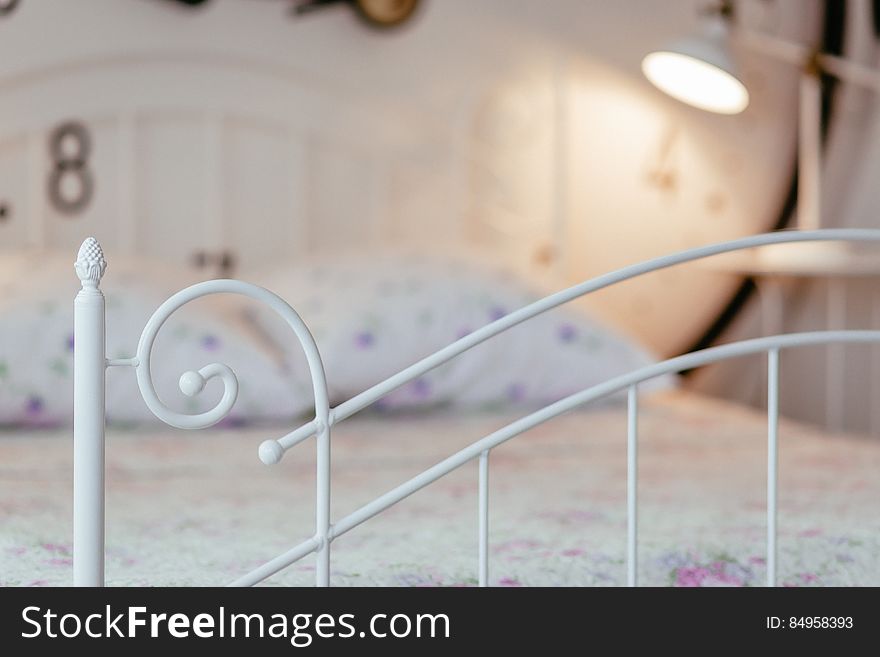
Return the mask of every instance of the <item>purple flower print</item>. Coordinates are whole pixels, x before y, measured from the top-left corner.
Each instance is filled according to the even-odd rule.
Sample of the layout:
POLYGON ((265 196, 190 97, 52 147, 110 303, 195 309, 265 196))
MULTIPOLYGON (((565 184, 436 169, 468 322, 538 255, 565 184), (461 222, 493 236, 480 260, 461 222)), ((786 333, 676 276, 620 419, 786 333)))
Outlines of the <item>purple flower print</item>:
POLYGON ((692 558, 687 554, 676 552, 670 552, 665 554, 658 559, 658 563, 663 567, 675 571, 692 563, 692 558))
POLYGON ((491 321, 495 321, 505 316, 507 313, 506 309, 500 306, 493 306, 489 311, 489 317, 491 321))
POLYGON ((66 349, 69 351, 73 351, 75 343, 74 334, 70 333, 66 339, 66 349))
POLYGON ((725 586, 744 586, 743 579, 727 569, 724 563, 717 561, 708 566, 695 566, 679 568, 675 574, 675 586, 682 587, 725 586))
POLYGON ((506 394, 507 398, 510 402, 517 403, 521 402, 524 400, 526 393, 526 387, 521 383, 514 383, 507 387, 506 394))
POLYGON ((471 327, 467 326, 462 326, 456 333, 456 339, 460 339, 469 335, 472 331, 471 327))
POLYGON ((575 326, 569 323, 565 323, 560 326, 557 333, 560 341, 567 343, 573 342, 577 336, 577 330, 575 326))
POLYGON ((358 349, 369 349, 375 344, 375 337, 371 331, 363 331, 356 334, 354 339, 355 345, 358 349))
POLYGON ((522 585, 517 579, 510 577, 503 577, 497 581, 500 587, 521 587, 522 585))
POLYGON ((431 396, 431 385, 429 381, 423 378, 416 378, 411 384, 411 389, 414 397, 424 400, 431 396))
POLYGON ((45 405, 44 401, 40 396, 32 395, 26 400, 25 409, 26 414, 31 417, 38 416, 43 412, 45 405))
POLYGON ((708 569, 699 566, 681 568, 677 570, 675 580, 675 586, 680 587, 698 587, 702 586, 703 582, 711 578, 712 574, 708 569))
POLYGON ((72 558, 51 558, 44 561, 45 564, 51 566, 63 567, 67 567, 72 566, 73 562, 72 558))
POLYGON ((242 417, 233 415, 229 415, 219 422, 216 426, 224 428, 238 428, 243 427, 247 425, 247 421, 242 417))
POLYGON ((211 334, 207 334, 201 338, 200 343, 203 349, 207 351, 217 351, 220 346, 220 340, 216 336, 211 334))

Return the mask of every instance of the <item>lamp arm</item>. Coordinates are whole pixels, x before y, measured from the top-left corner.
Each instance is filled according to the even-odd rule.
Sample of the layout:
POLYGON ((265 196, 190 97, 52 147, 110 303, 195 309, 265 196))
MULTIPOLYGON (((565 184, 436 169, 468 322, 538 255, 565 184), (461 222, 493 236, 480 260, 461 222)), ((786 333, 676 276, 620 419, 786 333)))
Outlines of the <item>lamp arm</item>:
POLYGON ((880 91, 880 70, 840 56, 817 52, 810 47, 756 31, 744 29, 735 25, 730 25, 730 36, 734 41, 755 52, 804 68, 817 65, 822 72, 832 75, 842 80, 880 91))
POLYGON ((816 58, 822 71, 833 75, 845 81, 854 83, 880 92, 880 70, 842 57, 819 53, 816 58))
POLYGON ((731 23, 729 33, 732 40, 750 50, 796 66, 803 67, 808 63, 814 51, 806 46, 798 43, 789 41, 761 32, 745 29, 731 23))

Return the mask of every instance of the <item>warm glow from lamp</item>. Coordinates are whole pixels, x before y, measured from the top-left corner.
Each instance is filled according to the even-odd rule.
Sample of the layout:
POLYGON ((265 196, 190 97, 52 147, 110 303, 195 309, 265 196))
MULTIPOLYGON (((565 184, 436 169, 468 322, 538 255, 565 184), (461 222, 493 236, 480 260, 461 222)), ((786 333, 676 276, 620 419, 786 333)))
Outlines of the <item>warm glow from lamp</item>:
POLYGON ((643 73, 658 88, 674 98, 700 109, 725 114, 736 114, 742 112, 749 104, 749 94, 743 83, 727 70, 695 56, 674 51, 657 51, 649 54, 643 59, 642 66, 643 73))

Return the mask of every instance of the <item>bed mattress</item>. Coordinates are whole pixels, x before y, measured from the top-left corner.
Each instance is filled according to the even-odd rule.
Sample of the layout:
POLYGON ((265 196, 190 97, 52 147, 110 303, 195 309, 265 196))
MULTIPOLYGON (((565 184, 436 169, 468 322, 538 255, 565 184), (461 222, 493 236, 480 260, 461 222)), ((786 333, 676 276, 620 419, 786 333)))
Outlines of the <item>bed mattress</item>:
MULTIPOLYGON (((314 444, 296 446, 278 466, 262 466, 256 454, 260 441, 286 432, 261 429, 182 431, 155 428, 139 431, 107 431, 107 585, 217 585, 226 583, 309 536, 314 528, 314 444)), ((640 406, 640 583, 647 585, 762 585, 765 575, 766 426, 761 412, 681 392, 654 394, 640 406)), ((490 584, 495 585, 622 585, 625 580, 625 409, 609 407, 564 415, 492 451, 490 470, 490 584)), ((780 441, 779 580, 784 586, 880 585, 880 443, 864 438, 828 434, 783 420, 780 441)), ((477 584, 477 464, 473 462, 333 542, 332 585, 448 586, 477 584)), ((0 585, 71 585, 72 443, 67 432, 0 433, 0 585)), ((340 517, 515 417, 511 416, 434 414, 406 416, 361 416, 342 423, 333 434, 333 518, 340 517)), ((308 557, 265 582, 269 585, 311 585, 314 580, 313 560, 308 557)))

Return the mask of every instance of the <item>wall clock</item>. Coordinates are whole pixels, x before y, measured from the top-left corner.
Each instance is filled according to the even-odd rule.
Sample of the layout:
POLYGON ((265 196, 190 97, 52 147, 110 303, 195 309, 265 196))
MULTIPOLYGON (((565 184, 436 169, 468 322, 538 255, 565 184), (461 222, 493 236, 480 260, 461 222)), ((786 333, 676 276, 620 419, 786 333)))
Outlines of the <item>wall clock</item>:
POLYGON ((17 6, 20 0, 0 0, 0 16, 4 16, 11 13, 17 6))
POLYGON ((418 5, 418 0, 354 0, 353 4, 360 16, 370 24, 379 27, 392 27, 400 25, 411 17, 418 5))
POLYGON ((419 4, 419 0, 306 0, 297 4, 295 8, 295 13, 300 14, 308 13, 326 6, 344 3, 351 5, 362 20, 370 26, 380 28, 389 28, 396 27, 407 21, 413 15, 419 4))

